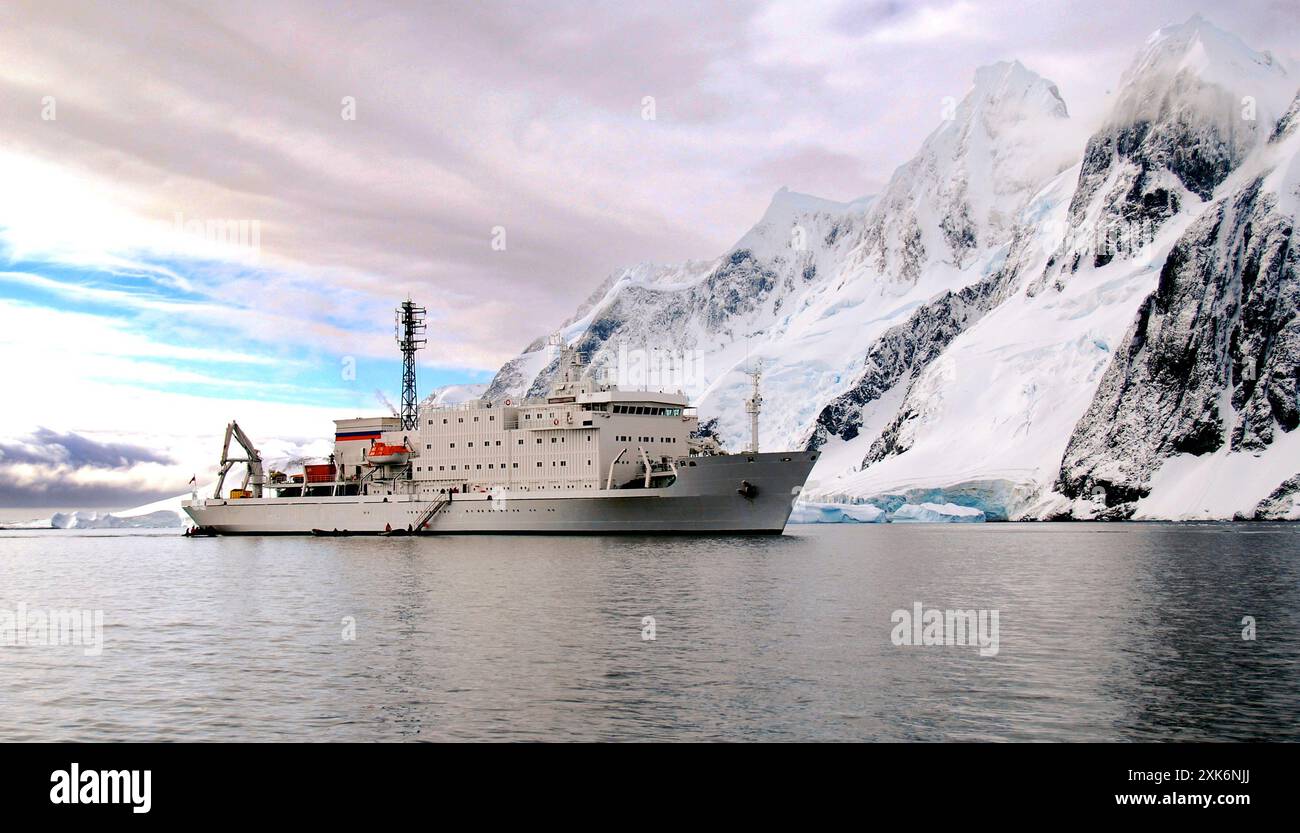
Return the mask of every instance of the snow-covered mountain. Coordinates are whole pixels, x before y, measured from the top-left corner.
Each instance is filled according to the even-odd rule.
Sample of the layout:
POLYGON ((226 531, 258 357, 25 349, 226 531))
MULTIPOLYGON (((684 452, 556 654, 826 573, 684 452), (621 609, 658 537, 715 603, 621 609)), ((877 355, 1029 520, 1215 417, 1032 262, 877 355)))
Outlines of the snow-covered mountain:
MULTIPOLYGON (((863 495, 967 501, 995 517, 1090 517, 1098 511, 1093 499, 1069 503, 1055 490, 1067 444, 1078 426, 1104 430, 1106 417, 1086 416, 1096 389, 1145 298, 1155 289, 1169 253, 1182 233, 1204 209, 1202 198, 1181 182, 1176 171, 1208 169, 1207 159, 1229 159, 1222 142, 1204 141, 1169 146, 1116 143, 1111 137, 1135 131, 1122 117, 1133 99, 1152 96, 1165 102, 1187 134, 1206 135, 1193 104, 1178 91, 1203 88, 1193 69, 1231 88, 1230 96, 1269 88, 1257 81, 1260 66, 1280 74, 1277 64, 1198 19, 1156 32, 1125 75, 1116 109, 1101 132, 1090 139, 1082 163, 1048 183, 1031 202, 1011 243, 994 308, 937 351, 926 330, 959 323, 939 302, 913 316, 913 338, 939 357, 918 374, 897 406, 887 403, 882 426, 870 425, 872 439, 861 471, 818 486, 824 497, 838 499, 863 495), (1165 182, 1178 199, 1129 199, 1135 184, 1165 182), (1231 60, 1197 61, 1205 41, 1236 45, 1231 60), (1089 254, 1062 266, 1062 252, 1083 243, 1089 254), (1098 175, 1126 183, 1097 188, 1098 175), (1174 46, 1189 51, 1187 60, 1177 60, 1174 46), (1183 67, 1181 74, 1165 71, 1169 62, 1183 67)), ((882 373, 896 366, 869 356, 868 373, 857 397, 868 403, 882 373)), ((1158 517, 1206 516, 1201 507, 1164 505, 1150 513, 1158 517)), ((852 420, 853 402, 832 403, 829 416, 852 420)), ((1258 112, 1281 112, 1276 92, 1257 102, 1258 112)), ((1062 479, 1067 496, 1080 497, 1077 477, 1062 479)), ((1080 456, 1100 460, 1107 450, 1093 446, 1080 456)), ((1258 478, 1274 487, 1282 479, 1260 469, 1258 478)), ((1219 108, 1215 102, 1203 121, 1215 124, 1219 108)), ((1261 484, 1241 498, 1259 501, 1261 484)), ((1209 516, 1230 517, 1236 512, 1220 507, 1209 516)), ((1150 392, 1135 387, 1127 394, 1140 400, 1150 392)), ((967 295, 989 291, 977 285, 966 290, 967 295)), ((1266 125, 1252 132, 1268 136, 1266 125)), ((834 430, 837 420, 823 419, 834 430)))
POLYGON ((1096 495, 1105 506, 1096 510, 1120 516, 1193 517, 1211 516, 1296 517, 1300 459, 1300 353, 1300 258, 1293 245, 1296 210, 1300 197, 1300 130, 1296 124, 1300 95, 1267 144, 1230 175, 1165 258, 1155 290, 1144 299, 1066 450, 1061 479, 1062 492, 1078 501, 1096 495))
POLYGON ((896 171, 865 227, 859 252, 877 275, 914 283, 930 263, 947 264, 958 270, 970 264, 982 249, 1007 241, 1021 208, 1044 181, 1072 162, 1068 149, 1063 155, 1052 140, 1059 136, 1058 123, 1068 118, 1067 108, 1056 87, 1015 61, 982 67, 975 72, 974 86, 947 120, 926 139, 917 155, 896 171))
POLYGON ((1254 52, 1236 37, 1195 16, 1187 22, 1155 31, 1123 76, 1117 98, 1104 127, 1089 140, 1069 210, 1067 232, 1040 284, 1052 278, 1059 283, 1090 260, 1096 267, 1136 252, 1151 242, 1165 223, 1186 210, 1196 211, 1235 168, 1264 142, 1294 95, 1296 82, 1269 53, 1254 52))
POLYGON ((1053 85, 1014 62, 979 69, 972 90, 925 143, 918 157, 897 171, 882 196, 841 204, 780 189, 759 222, 716 261, 673 266, 639 265, 612 276, 579 315, 559 330, 557 339, 540 338, 499 371, 487 394, 494 399, 541 393, 556 369, 554 343, 576 344, 598 368, 620 368, 619 350, 677 359, 687 367, 659 387, 679 387, 692 394, 704 416, 718 416, 721 439, 736 445, 747 429, 742 405, 750 382, 744 372, 760 359, 765 369, 763 443, 804 442, 825 403, 848 388, 860 372, 861 357, 880 335, 938 293, 962 288, 984 277, 1001 254, 1000 234, 1035 190, 1025 182, 1044 154, 1024 154, 1031 162, 1016 161, 1036 131, 1050 133, 1067 112, 1053 85), (1003 171, 995 187, 989 171, 1003 171), (950 219, 962 217, 960 230, 950 219))
POLYGON ((970 91, 877 197, 841 205, 781 189, 757 224, 715 262, 629 268, 608 278, 570 321, 501 368, 487 394, 498 399, 541 392, 549 383, 558 344, 578 345, 612 381, 685 389, 731 447, 745 441, 748 368, 761 358, 764 370, 763 446, 817 446, 823 453, 805 496, 818 504, 870 504, 901 518, 920 504, 974 506, 990 519, 1064 517, 1211 517, 1295 515, 1297 464, 1297 301, 1292 240, 1296 201, 1295 80, 1278 61, 1196 17, 1152 34, 1123 75, 1109 118, 1083 148, 1065 142, 1068 111, 1055 85, 1014 61, 979 68, 970 91), (687 372, 629 379, 629 353, 653 367, 666 355, 687 372))
POLYGON ((436 388, 422 400, 421 407, 432 406, 446 406, 455 405, 481 398, 487 391, 488 385, 484 383, 469 383, 446 385, 436 388))

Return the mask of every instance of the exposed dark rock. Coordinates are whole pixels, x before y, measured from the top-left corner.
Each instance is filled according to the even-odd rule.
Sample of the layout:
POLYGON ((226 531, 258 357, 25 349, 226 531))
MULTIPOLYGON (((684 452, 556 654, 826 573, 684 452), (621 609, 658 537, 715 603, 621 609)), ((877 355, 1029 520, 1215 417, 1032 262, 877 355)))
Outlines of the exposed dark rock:
POLYGON ((1292 134, 1300 123, 1300 93, 1298 93, 1285 114, 1279 119, 1269 139, 1269 143, 1277 143, 1292 134))
POLYGON ((1274 210, 1274 198, 1261 191, 1262 179, 1255 180, 1208 208, 1175 245, 1165 263, 1156 289, 1144 302, 1099 386, 1089 409, 1076 426, 1063 459, 1059 489, 1072 499, 1104 489, 1106 507, 1126 506, 1149 493, 1150 478, 1166 458, 1180 453, 1205 454, 1229 444, 1233 451, 1265 449, 1279 431, 1293 431, 1300 422, 1296 395, 1300 390, 1300 282, 1297 278, 1297 254, 1292 246, 1293 218, 1274 210))
POLYGON ((1282 483, 1266 498, 1258 504, 1252 516, 1252 520, 1295 520, 1296 507, 1300 502, 1300 473, 1282 483))
POLYGON ((1063 270, 1073 274, 1084 261, 1098 267, 1131 255, 1152 241, 1163 225, 1183 208, 1185 200, 1208 200, 1259 141, 1253 126, 1232 117, 1239 105, 1235 95, 1186 71, 1175 76, 1157 101, 1126 101, 1121 106, 1140 108, 1145 116, 1107 127, 1092 136, 1086 147, 1077 186, 1068 211, 1069 232, 1042 275, 1029 289, 1031 295, 1038 293, 1063 270), (1099 216, 1095 224, 1088 221, 1089 215, 1099 216))

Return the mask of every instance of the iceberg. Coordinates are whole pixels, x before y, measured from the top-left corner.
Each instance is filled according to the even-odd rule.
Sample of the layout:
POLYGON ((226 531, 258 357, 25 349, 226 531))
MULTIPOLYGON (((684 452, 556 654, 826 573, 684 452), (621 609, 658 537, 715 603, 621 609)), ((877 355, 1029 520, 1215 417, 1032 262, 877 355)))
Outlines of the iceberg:
POLYGON ((108 513, 88 512, 56 513, 50 518, 49 526, 58 529, 128 529, 179 528, 184 525, 183 519, 177 512, 169 510, 160 510, 143 514, 125 516, 108 513))
POLYGON ((984 512, 978 509, 950 503, 938 504, 934 503, 908 504, 902 505, 889 516, 890 522, 935 523, 983 523, 986 519, 984 512))
POLYGON ((869 504, 843 504, 798 502, 789 519, 790 524, 841 523, 881 523, 886 521, 886 513, 877 507, 869 504))

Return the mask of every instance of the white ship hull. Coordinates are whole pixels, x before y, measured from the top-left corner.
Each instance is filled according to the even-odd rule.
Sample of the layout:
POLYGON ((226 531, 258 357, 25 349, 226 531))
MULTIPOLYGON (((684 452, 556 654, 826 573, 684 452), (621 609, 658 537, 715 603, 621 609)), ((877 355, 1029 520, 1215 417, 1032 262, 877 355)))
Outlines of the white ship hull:
MULTIPOLYGON (((424 534, 460 533, 597 534, 642 533, 779 533, 784 529, 795 500, 816 460, 816 452, 802 451, 696 457, 680 467, 675 482, 666 488, 629 488, 565 493, 540 491, 455 494, 431 516, 420 531, 424 534)), ((307 534, 317 531, 367 535, 415 528, 432 506, 429 496, 400 494, 335 497, 275 497, 187 501, 182 506, 202 532, 224 535, 307 534)))

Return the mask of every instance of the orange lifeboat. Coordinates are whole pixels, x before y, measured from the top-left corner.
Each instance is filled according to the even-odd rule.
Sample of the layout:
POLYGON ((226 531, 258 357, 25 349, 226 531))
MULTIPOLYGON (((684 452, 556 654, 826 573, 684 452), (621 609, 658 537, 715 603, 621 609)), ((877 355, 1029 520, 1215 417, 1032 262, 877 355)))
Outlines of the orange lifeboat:
POLYGON ((374 441, 367 455, 367 463, 372 466, 391 465, 403 465, 409 461, 411 454, 410 449, 403 445, 392 445, 374 441))

